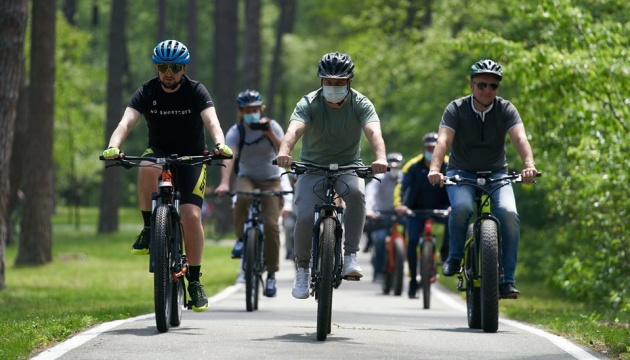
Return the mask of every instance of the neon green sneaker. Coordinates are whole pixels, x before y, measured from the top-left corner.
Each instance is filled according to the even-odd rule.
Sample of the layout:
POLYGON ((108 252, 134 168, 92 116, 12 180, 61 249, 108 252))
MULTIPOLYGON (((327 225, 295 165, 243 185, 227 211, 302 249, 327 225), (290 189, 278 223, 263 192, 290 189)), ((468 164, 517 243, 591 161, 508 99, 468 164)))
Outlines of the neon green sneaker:
POLYGON ((191 298, 192 308, 194 312, 202 312, 208 310, 208 300, 206 295, 203 289, 203 285, 198 281, 191 281, 188 285, 188 291, 191 298))
POLYGON ((131 253, 135 255, 145 255, 149 254, 150 236, 151 227, 144 227, 140 234, 136 238, 135 242, 132 246, 131 253))

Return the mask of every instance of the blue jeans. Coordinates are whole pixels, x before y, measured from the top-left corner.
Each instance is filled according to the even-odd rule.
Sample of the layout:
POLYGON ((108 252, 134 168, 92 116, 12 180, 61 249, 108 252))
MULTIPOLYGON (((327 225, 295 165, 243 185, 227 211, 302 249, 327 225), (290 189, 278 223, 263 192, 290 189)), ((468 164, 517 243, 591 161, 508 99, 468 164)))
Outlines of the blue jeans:
POLYGON ((374 276, 375 278, 381 274, 382 274, 384 266, 385 246, 385 242, 387 235, 388 237, 390 228, 385 226, 384 228, 373 231, 368 235, 372 237, 373 245, 372 243, 373 248, 372 263, 374 271, 374 276))
MULTIPOLYGON (((492 212, 501 223, 501 239, 502 263, 504 270, 504 277, 500 279, 500 283, 515 283, 514 276, 517 263, 517 255, 520 236, 520 221, 516 206, 514 194, 511 183, 492 193, 492 212)), ((464 255, 464 246, 467 229, 474 210, 475 187, 462 185, 446 186, 451 206, 451 211, 449 219, 450 239, 449 259, 462 259, 464 255)), ((447 171, 447 177, 456 175, 467 178, 476 178, 476 174, 457 170, 447 171)), ((490 176, 494 178, 507 175, 503 172, 495 172, 490 176)), ((498 182, 491 185, 491 191, 502 185, 498 182)))
MULTIPOLYGON (((407 227, 408 231, 407 244, 407 259, 410 278, 415 279, 417 275, 418 267, 418 252, 421 251, 420 246, 421 245, 424 231, 424 223, 427 217, 418 215, 414 217, 407 217, 407 227)), ((446 227, 443 235, 442 244, 449 240, 449 229, 446 227)), ((433 223, 436 224, 444 224, 448 218, 443 219, 435 219, 433 223)), ((444 257, 441 261, 445 261, 444 257)), ((440 251, 442 255, 442 248, 440 251)))

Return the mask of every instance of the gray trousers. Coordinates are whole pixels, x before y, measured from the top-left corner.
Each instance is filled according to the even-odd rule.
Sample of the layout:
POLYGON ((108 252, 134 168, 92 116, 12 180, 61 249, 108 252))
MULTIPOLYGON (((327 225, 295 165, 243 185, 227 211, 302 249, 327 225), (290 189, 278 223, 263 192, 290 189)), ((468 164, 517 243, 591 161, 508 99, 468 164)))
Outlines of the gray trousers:
MULTIPOLYGON (((296 216, 294 239, 294 247, 296 263, 298 268, 308 268, 311 256, 312 234, 314 223, 314 205, 323 203, 324 195, 323 181, 325 177, 318 173, 299 174, 295 187, 294 200, 294 209, 296 216)), ((345 206, 343 219, 344 233, 344 255, 356 253, 359 249, 365 218, 365 180, 356 176, 353 171, 340 176, 335 184, 335 191, 342 196, 345 206)))

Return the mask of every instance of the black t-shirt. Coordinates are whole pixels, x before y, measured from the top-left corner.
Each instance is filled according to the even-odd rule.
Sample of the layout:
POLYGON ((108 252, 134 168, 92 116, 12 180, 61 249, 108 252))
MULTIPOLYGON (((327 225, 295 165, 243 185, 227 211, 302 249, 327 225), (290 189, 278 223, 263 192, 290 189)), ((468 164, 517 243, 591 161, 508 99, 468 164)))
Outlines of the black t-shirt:
POLYGON ((143 114, 147 122, 149 133, 149 139, 148 146, 162 150, 167 154, 190 155, 200 155, 207 148, 205 140, 204 127, 200 112, 214 105, 205 85, 184 76, 179 90, 173 93, 166 93, 162 88, 157 77, 146 82, 140 86, 131 99, 128 106, 143 114))
POLYGON ((447 170, 462 170, 471 172, 482 171, 495 171, 507 169, 507 163, 505 147, 506 135, 511 128, 522 123, 519 113, 512 103, 497 96, 491 109, 487 111, 484 118, 473 110, 472 96, 467 96, 451 102, 446 108, 439 126, 448 128, 455 132, 447 170))

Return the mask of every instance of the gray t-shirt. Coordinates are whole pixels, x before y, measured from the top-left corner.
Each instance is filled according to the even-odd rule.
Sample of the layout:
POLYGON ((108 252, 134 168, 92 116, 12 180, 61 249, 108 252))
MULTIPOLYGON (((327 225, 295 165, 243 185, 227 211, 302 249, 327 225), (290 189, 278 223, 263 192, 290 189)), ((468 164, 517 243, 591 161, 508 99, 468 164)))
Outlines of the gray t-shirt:
POLYGON ((453 101, 447 106, 442 117, 439 127, 451 129, 455 134, 452 146, 447 170, 462 170, 470 172, 507 170, 505 143, 507 132, 513 127, 522 123, 521 117, 513 104, 497 96, 491 108, 482 114, 473 110, 473 96, 466 96, 453 101))
MULTIPOLYGON (((276 150, 268 137, 264 135, 262 131, 258 130, 252 130, 244 126, 245 134, 245 141, 242 149, 239 154, 235 154, 235 158, 240 156, 239 165, 239 171, 238 176, 247 177, 259 181, 278 179, 281 173, 281 168, 271 163, 276 157, 276 150)), ((237 151, 240 143, 240 136, 237 124, 233 125, 226 134, 225 141, 226 144, 237 151)), ((272 132, 280 138, 284 137, 284 131, 277 121, 271 119, 270 124, 272 132)))
POLYGON ((325 104, 320 88, 303 97, 297 104, 291 117, 291 121, 300 121, 306 124, 306 128, 302 138, 301 160, 325 165, 333 163, 343 165, 361 162, 360 145, 364 125, 370 122, 380 121, 372 103, 368 98, 351 88, 349 101, 345 102, 341 108, 335 109, 325 104))

